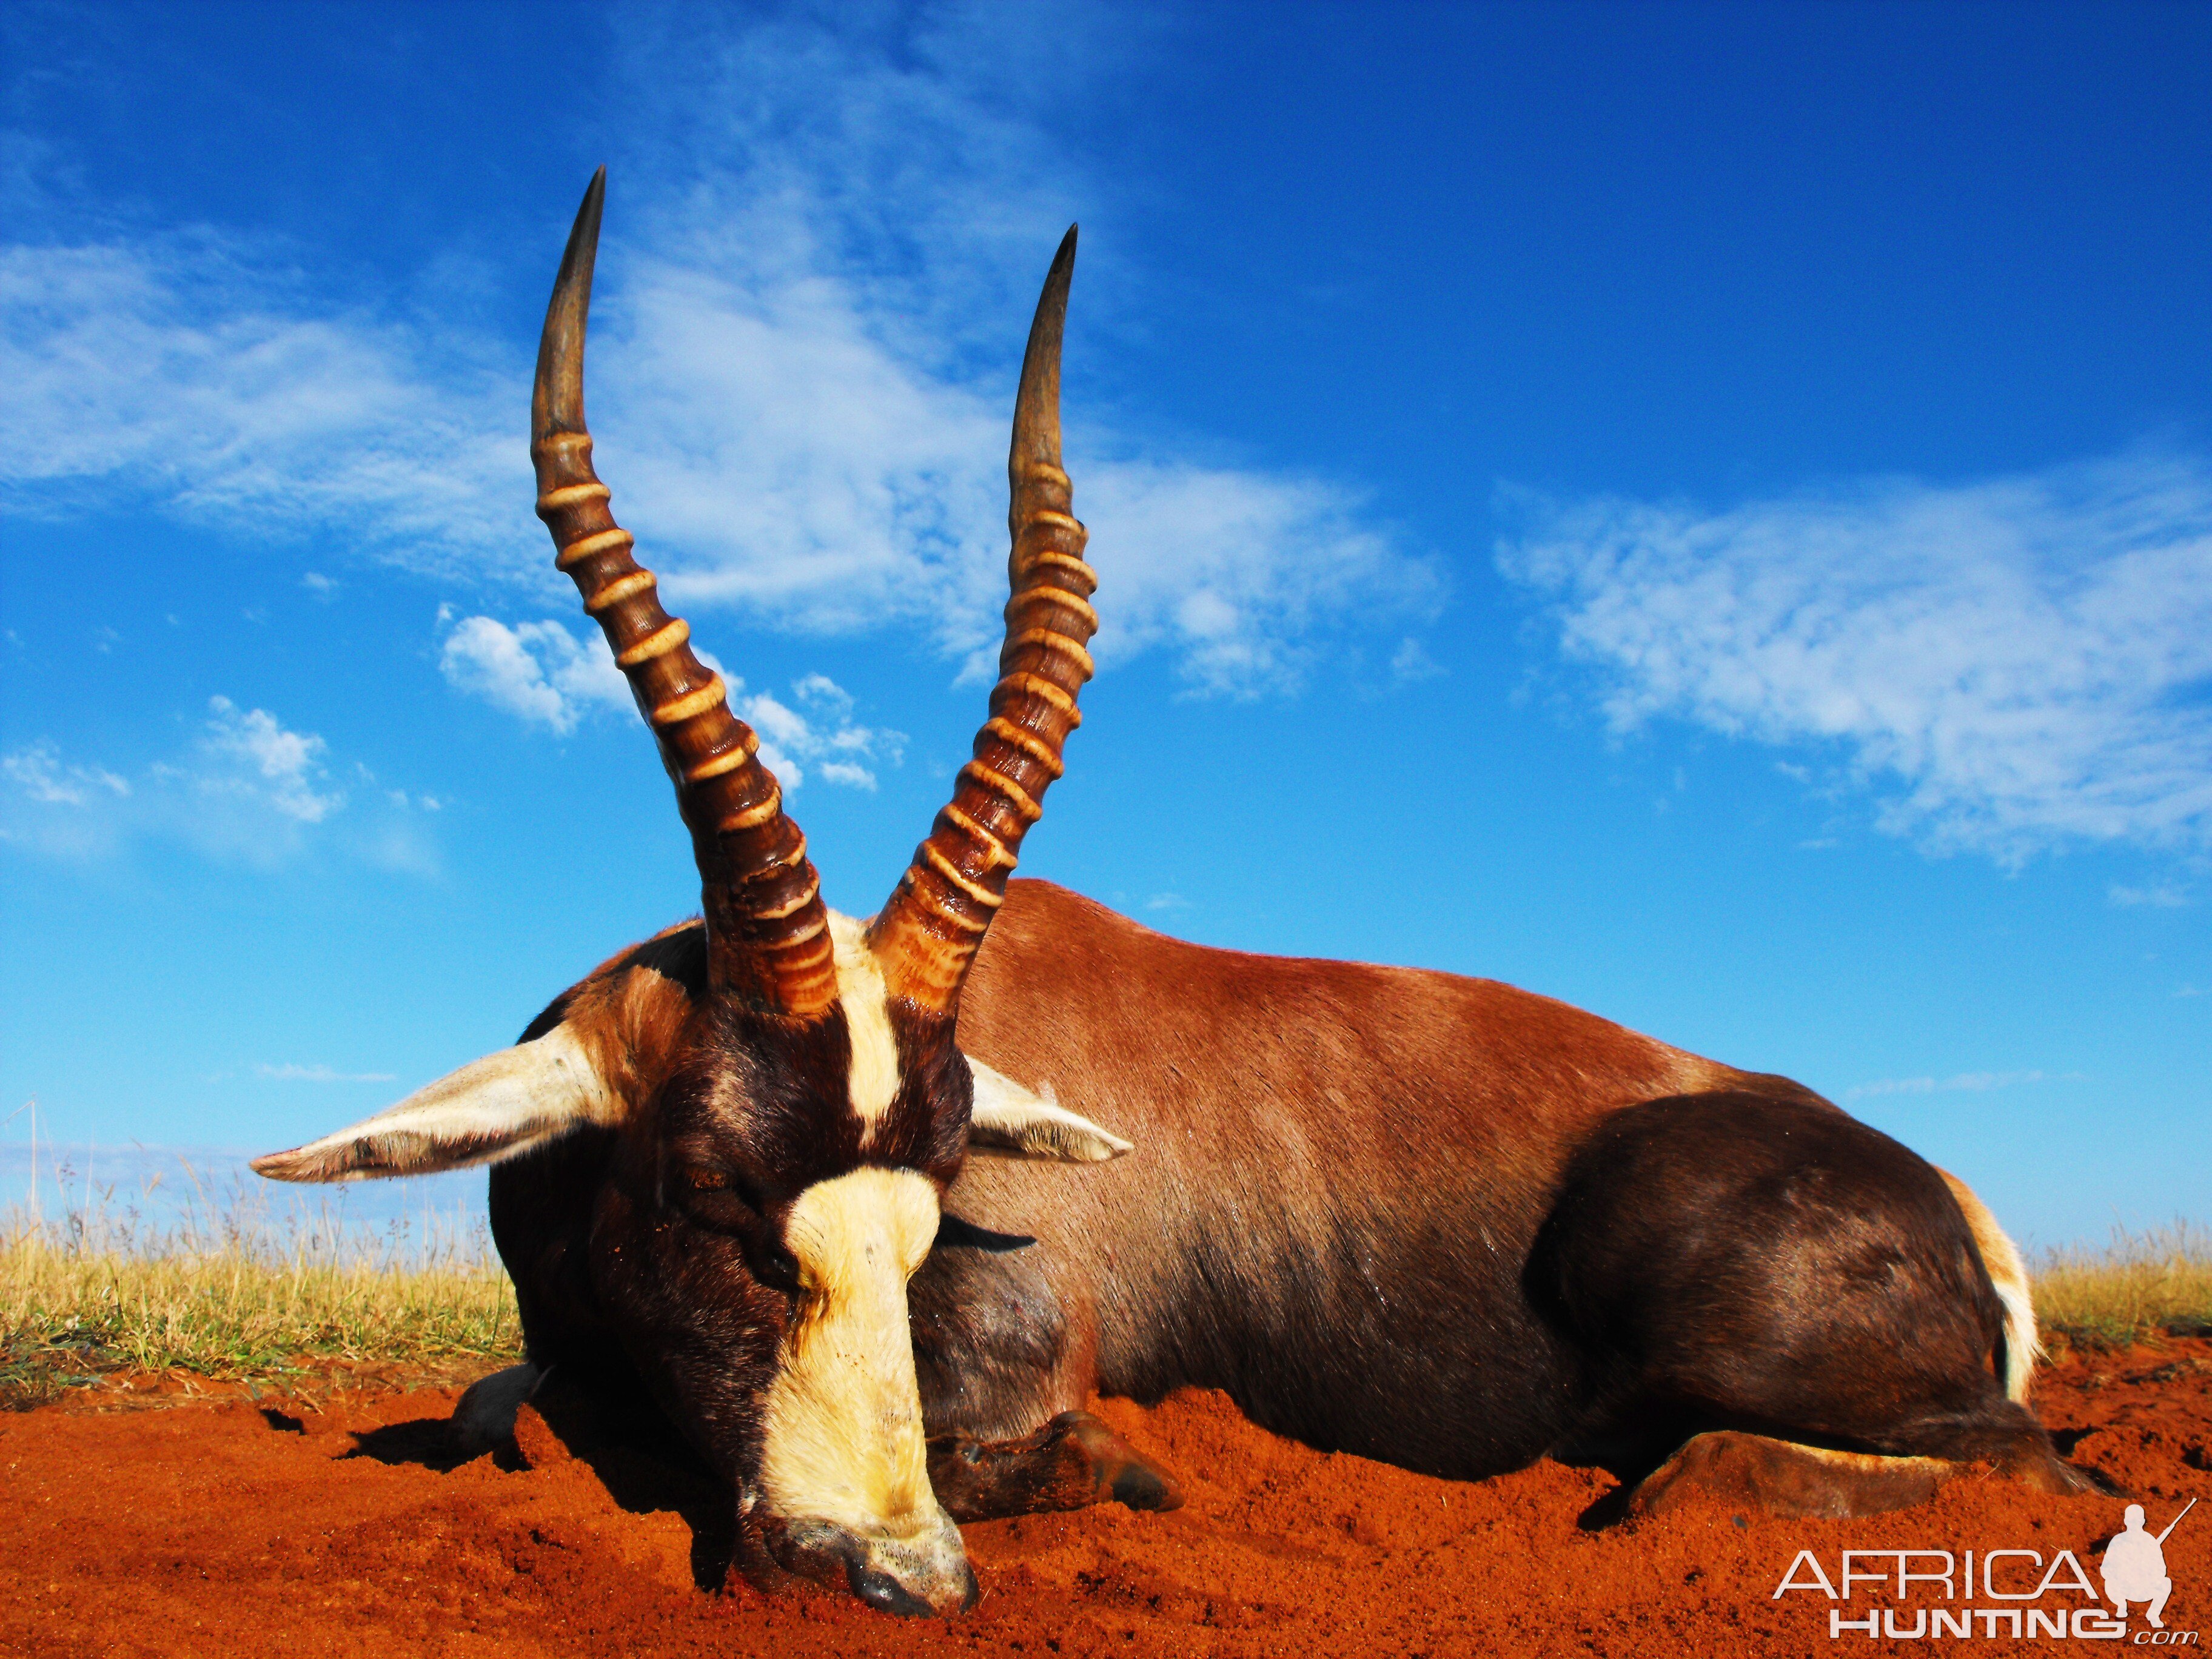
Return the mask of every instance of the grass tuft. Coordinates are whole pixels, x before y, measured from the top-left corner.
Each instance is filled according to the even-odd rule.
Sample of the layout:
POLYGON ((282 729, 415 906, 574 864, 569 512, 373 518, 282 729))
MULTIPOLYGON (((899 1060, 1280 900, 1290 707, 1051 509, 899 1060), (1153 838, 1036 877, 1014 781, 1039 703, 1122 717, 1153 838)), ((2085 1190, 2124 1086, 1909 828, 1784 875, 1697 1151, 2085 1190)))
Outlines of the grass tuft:
POLYGON ((258 1191, 240 1182, 213 1205, 192 1204, 177 1221, 149 1227, 131 1210, 92 1202, 53 1222, 20 1209, 0 1215, 0 1409, 27 1409, 120 1369, 170 1372, 210 1379, 278 1382, 331 1362, 418 1365, 516 1356, 521 1340, 512 1288, 478 1222, 467 1226, 431 1216, 375 1231, 339 1224, 328 1209, 272 1213, 258 1191))
POLYGON ((2034 1307, 2046 1344, 2054 1350, 2109 1351, 2165 1336, 2212 1336, 2212 1233, 2187 1220, 2137 1233, 2116 1225, 2111 1242, 2101 1249, 2083 1246, 2063 1247, 2045 1252, 2031 1265, 2034 1307))

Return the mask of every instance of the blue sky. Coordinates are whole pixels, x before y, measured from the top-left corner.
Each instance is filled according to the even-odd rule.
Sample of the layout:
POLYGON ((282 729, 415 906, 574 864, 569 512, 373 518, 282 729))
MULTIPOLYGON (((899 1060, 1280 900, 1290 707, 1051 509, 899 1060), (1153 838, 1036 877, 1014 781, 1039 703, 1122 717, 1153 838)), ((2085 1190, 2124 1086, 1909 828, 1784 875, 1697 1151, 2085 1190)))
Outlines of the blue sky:
POLYGON ((270 1149, 339 1125, 513 1036, 562 985, 696 902, 686 847, 647 739, 532 517, 525 427, 533 339, 569 215, 593 166, 611 168, 592 356, 592 421, 617 511, 765 736, 836 904, 865 914, 887 892, 975 730, 1003 580, 1005 427, 1029 307, 1061 228, 1084 225, 1066 366, 1069 462, 1102 583, 1101 678, 1025 866, 1201 941, 1420 964, 1511 980, 1735 1064, 1794 1074, 1976 1182, 2017 1231, 2047 1243, 2212 1210, 2212 15, 2200 7, 9 7, 0 185, 0 1115, 30 1099, 64 1139, 270 1149))

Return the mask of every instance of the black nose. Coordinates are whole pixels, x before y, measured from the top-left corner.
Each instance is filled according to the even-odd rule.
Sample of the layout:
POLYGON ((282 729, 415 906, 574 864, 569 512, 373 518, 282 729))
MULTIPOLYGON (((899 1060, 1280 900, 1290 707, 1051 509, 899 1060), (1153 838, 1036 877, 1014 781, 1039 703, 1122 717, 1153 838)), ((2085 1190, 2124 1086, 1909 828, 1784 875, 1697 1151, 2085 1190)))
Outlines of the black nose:
POLYGON ((956 1525, 939 1509, 920 1521, 912 1535, 862 1534, 829 1521, 809 1518, 793 1522, 772 1521, 759 1540, 767 1558, 762 1565, 831 1587, 842 1583, 869 1607, 898 1616, 949 1617, 974 1607, 980 1591, 956 1525))
MULTIPOLYGON (((860 1599, 880 1611, 902 1616, 931 1616, 934 1611, 928 1603, 915 1595, 890 1574, 877 1569, 860 1566, 856 1562, 848 1571, 850 1589, 860 1599)), ((963 1607, 972 1604, 975 1594, 972 1576, 963 1607)))

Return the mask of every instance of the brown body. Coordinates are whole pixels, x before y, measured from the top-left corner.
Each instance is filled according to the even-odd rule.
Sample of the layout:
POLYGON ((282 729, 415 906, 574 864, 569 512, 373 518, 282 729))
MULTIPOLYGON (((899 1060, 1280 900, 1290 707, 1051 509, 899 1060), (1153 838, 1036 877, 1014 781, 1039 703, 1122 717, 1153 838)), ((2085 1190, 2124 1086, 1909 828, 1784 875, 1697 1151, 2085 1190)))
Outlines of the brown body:
MULTIPOLYGON (((1017 881, 966 985, 958 1030, 963 1052, 1136 1145, 1134 1154, 1079 1171, 971 1154, 945 1193, 937 1245, 908 1287, 910 1324, 926 1431, 938 1443, 1016 1441, 1100 1392, 1152 1399, 1181 1385, 1224 1389, 1261 1424, 1305 1440, 1455 1478, 1480 1478, 1554 1453, 1645 1476, 1697 1435, 1758 1434, 1768 1486, 1778 1445, 1995 1463, 2046 1486, 2073 1484, 2032 1416, 2007 1390, 2019 1344, 1969 1221, 1940 1171, 1796 1084, 1708 1061, 1565 1005, 1501 984, 1429 971, 1223 952, 1168 939, 1050 884, 1017 881)), ((588 1239, 609 1177, 606 1146, 576 1137, 493 1173, 494 1229, 518 1283, 532 1361, 661 1393, 629 1364, 588 1239)), ((672 1047, 699 997, 704 949, 691 927, 620 958, 541 1016, 532 1034, 629 1009, 626 1050, 672 1047)), ((1887 1486, 1820 1462, 1789 1475, 1832 1505, 1887 1486)))
POLYGON ((1036 1236, 1039 1266, 1072 1321, 1065 1372, 1030 1410, 1079 1405, 1087 1389, 1150 1398, 1183 1383, 1227 1389, 1266 1425, 1319 1443, 1462 1476, 1498 1472, 1534 1455, 1491 1431, 1527 1411, 1528 1384, 1556 1373, 1553 1339, 1532 1316, 1518 1280, 1571 1150, 1600 1113, 1633 1103, 1733 1084, 1741 1075, 1562 1004, 1500 984, 1415 969, 1231 953, 1167 939, 1062 889, 1018 883, 964 997, 959 1035, 965 1052, 1137 1143, 1137 1152, 1071 1181, 1026 1166, 974 1159, 946 1198, 947 1211, 991 1230, 1036 1236))

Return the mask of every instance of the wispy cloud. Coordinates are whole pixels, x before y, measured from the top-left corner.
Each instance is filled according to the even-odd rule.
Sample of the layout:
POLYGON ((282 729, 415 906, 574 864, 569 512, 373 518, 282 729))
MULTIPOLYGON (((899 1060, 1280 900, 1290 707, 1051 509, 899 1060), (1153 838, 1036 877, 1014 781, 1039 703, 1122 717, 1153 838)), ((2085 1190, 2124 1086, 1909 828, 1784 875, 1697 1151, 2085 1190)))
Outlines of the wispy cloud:
POLYGON ((767 693, 745 693, 743 681, 731 678, 732 705, 761 738, 761 757, 785 789, 798 789, 810 767, 828 782, 873 792, 878 785, 874 765, 902 763, 906 735, 888 728, 861 726, 852 722, 853 698, 829 678, 816 672, 793 683, 788 704, 767 693))
POLYGON ((2188 907, 2191 902, 2189 888, 2178 882, 2168 881, 2142 887, 2117 884, 2108 886, 2108 898, 2112 904, 2124 908, 2180 908, 2188 907))
MULTIPOLYGON (((655 88, 632 159, 618 167, 594 313, 592 412, 603 470, 672 600, 791 629, 915 630, 972 671, 989 648, 1003 597, 1006 430, 1029 301, 1057 235, 1079 204, 1112 197, 1061 145, 1035 96, 1008 81, 1010 59, 1047 61, 1066 88, 1065 29, 1082 22, 953 5, 876 19, 672 20, 633 72, 655 88)), ((431 325, 318 301, 310 255, 271 256, 217 228, 151 237, 0 250, 0 502, 22 513, 85 512, 135 501, 253 535, 311 532, 437 575, 552 590, 517 430, 527 364, 464 322, 431 325)), ((1110 427, 1072 407, 1069 459, 1108 593, 1101 662, 1163 651, 1194 690, 1244 696, 1294 684, 1336 635, 1419 619, 1438 602, 1440 576, 1377 522, 1357 491, 1327 477, 1194 460, 1133 422, 1110 427)), ((456 665, 556 725, 582 692, 554 683, 549 637, 535 641, 541 684, 486 635, 461 641, 456 665)))
POLYGON ((342 1073, 325 1065, 304 1066, 290 1063, 274 1065, 264 1063, 254 1067, 257 1076, 273 1080, 328 1084, 390 1083, 395 1080, 395 1074, 376 1073, 342 1073))
POLYGON ((0 246, 0 368, 10 392, 0 404, 0 495, 13 514, 45 516, 151 503, 191 520, 265 537, 337 528, 363 550, 449 569, 520 568, 528 538, 528 468, 508 430, 523 383, 465 362, 466 342, 434 343, 405 325, 320 305, 284 264, 246 240, 204 228, 90 244, 0 246))
POLYGON ((319 789, 327 745, 319 736, 286 730, 266 709, 242 710, 220 695, 210 698, 209 720, 200 744, 204 755, 216 764, 180 774, 204 796, 220 793, 248 798, 264 805, 281 817, 305 824, 319 823, 345 801, 342 793, 319 789))
POLYGON ((1449 672, 1433 659, 1418 639, 1409 635, 1402 639, 1391 658, 1389 666, 1393 684, 1400 685, 1412 684, 1443 677, 1449 672))
MULTIPOLYGON (((506 624, 489 617, 475 616, 455 622, 441 647, 441 666, 449 684, 562 736, 594 712, 632 709, 629 689, 599 633, 587 629, 582 640, 557 620, 506 624)), ((708 653, 700 653, 729 684, 731 707, 759 735, 762 758, 787 791, 801 787, 810 768, 830 783, 870 790, 877 788, 876 764, 900 764, 906 740, 902 732, 854 723, 852 697, 824 674, 811 673, 793 684, 787 701, 764 691, 748 693, 744 678, 729 674, 708 653)))
POLYGON ((42 740, 0 757, 0 774, 12 781, 29 801, 40 805, 85 806, 101 796, 127 797, 131 792, 126 779, 100 767, 63 763, 52 743, 42 740))
POLYGON ((2037 1069, 2002 1073, 1968 1073, 1941 1079, 1930 1076, 1881 1079, 1848 1088, 1844 1092, 1846 1099, 1960 1092, 1977 1093, 2048 1081, 2083 1081, 2081 1073, 2054 1076, 2037 1069))
MULTIPOLYGON (((191 742, 179 753, 125 774, 103 765, 67 761, 53 742, 43 738, 1 756, 0 842, 68 860, 101 857, 146 836, 179 842, 222 862, 272 868, 323 844, 380 867, 428 874, 438 866, 434 844, 420 824, 420 812, 438 811, 438 802, 400 790, 372 788, 369 810, 341 818, 350 798, 331 776, 327 745, 319 735, 287 728, 275 714, 216 696, 191 742)), ((362 783, 375 786, 374 776, 357 765, 352 769, 362 783)))
POLYGON ((1767 743, 1833 744, 1848 775, 1877 792, 1877 826, 1939 850, 1979 850, 2010 865, 2067 842, 2126 842, 2187 850, 2212 845, 2212 469, 2205 458, 2144 453, 2032 477, 1949 488, 1895 482, 1753 503, 1720 514, 1609 500, 1567 506, 1519 500, 1529 527, 1498 553, 1505 574, 1552 597, 1565 652, 1598 671, 1601 706, 1620 729, 1668 714, 1767 743))

